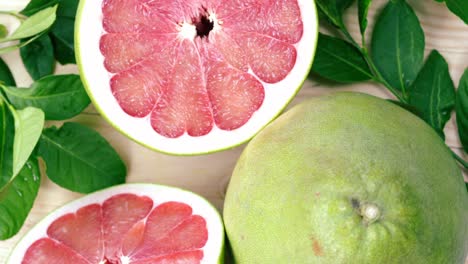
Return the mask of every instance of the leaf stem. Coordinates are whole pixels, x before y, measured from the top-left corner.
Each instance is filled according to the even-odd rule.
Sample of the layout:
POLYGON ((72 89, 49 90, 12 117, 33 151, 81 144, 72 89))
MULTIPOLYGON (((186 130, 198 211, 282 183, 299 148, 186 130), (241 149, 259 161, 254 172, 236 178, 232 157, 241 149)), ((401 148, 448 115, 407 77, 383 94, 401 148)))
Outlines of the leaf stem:
POLYGON ((468 170, 468 162, 466 161, 461 157, 451 150, 453 156, 464 168, 468 170))
POLYGON ((0 14, 13 16, 13 17, 17 18, 17 19, 22 21, 26 19, 27 19, 27 17, 18 13, 17 13, 13 11, 6 11, 0 10, 0 14))
POLYGON ((400 101, 407 104, 408 100, 396 89, 389 84, 383 77, 368 54, 367 49, 361 49, 361 50, 366 61, 370 67, 372 73, 374 74, 375 80, 383 85, 400 101))
MULTIPOLYGON (((0 89, 0 100, 4 101, 5 103, 9 104, 9 103, 4 94, 4 93, 3 89, 0 89)), ((0 83, 0 88, 3 88, 4 87, 2 83, 0 83)))
POLYGON ((362 49, 366 51, 367 53, 367 44, 365 34, 362 34, 362 39, 361 41, 362 49))
POLYGON ((345 36, 354 46, 360 50, 361 50, 361 47, 354 39, 350 34, 346 27, 343 26, 341 29, 342 32, 345 36))
POLYGON ((41 33, 31 38, 24 42, 22 42, 18 44, 13 45, 0 48, 0 55, 10 52, 14 50, 25 46, 29 44, 43 35, 45 33, 41 33))
POLYGON ((400 101, 404 103, 408 103, 408 101, 404 95, 400 93, 397 89, 393 88, 382 76, 370 57, 368 53, 367 49, 365 45, 365 40, 364 36, 362 42, 362 46, 359 45, 350 34, 345 26, 341 26, 343 27, 340 27, 341 31, 348 41, 360 51, 364 57, 364 58, 369 66, 372 73, 374 75, 373 80, 383 85, 400 101))

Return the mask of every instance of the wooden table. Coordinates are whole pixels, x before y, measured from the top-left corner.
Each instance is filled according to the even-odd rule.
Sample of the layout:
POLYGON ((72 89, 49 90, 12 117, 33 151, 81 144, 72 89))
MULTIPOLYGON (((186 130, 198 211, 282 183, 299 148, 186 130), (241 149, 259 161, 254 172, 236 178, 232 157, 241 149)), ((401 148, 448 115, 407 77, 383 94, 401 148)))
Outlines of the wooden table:
MULTIPOLYGON (((114 129, 97 114, 92 105, 83 113, 72 120, 96 129, 109 140, 121 155, 128 167, 128 182, 148 182, 176 186, 187 189, 204 196, 214 204, 218 209, 222 209, 224 195, 233 167, 244 146, 230 150, 210 155, 191 157, 179 157, 169 156, 151 151, 129 140, 114 129)), ((439 4, 432 0, 411 0, 410 2, 420 19, 426 35, 426 55, 433 49, 439 50, 448 62, 452 78, 457 85, 464 70, 468 65, 468 27, 460 19, 449 12, 443 4, 439 4)), ((62 189, 44 177, 35 204, 24 226, 18 235, 6 241, 0 241, 0 263, 4 263, 12 248, 17 242, 30 228, 51 211, 81 195, 62 189)), ((342 86, 329 84, 325 85, 312 80, 305 83, 303 88, 291 105, 295 104, 310 97, 343 90, 359 91, 390 99, 390 94, 380 86, 370 83, 342 86)), ((10 65, 19 86, 28 86, 31 82, 19 58, 18 51, 1 57, 10 65)), ((457 152, 461 154, 461 145, 456 132, 456 125, 453 117, 446 128, 447 144, 457 152)), ((346 19, 352 33, 357 38, 359 31, 356 19, 356 6, 352 6, 347 13, 346 19)), ((1 0, 0 5, 0 10, 20 9, 28 2, 24 0, 1 0)), ((373 24, 373 19, 386 1, 382 0, 375 0, 369 14, 371 30, 373 24)), ((58 66, 57 73, 77 73, 76 66, 58 66)), ((0 16, 0 22, 5 20, 5 16, 0 16)))

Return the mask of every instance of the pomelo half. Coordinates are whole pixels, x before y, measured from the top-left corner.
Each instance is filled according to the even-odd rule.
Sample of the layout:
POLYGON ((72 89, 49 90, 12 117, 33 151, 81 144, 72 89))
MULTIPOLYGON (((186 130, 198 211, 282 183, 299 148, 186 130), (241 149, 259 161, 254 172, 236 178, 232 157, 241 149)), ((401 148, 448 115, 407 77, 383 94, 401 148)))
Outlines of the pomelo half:
POLYGON ((302 85, 310 69, 316 45, 318 25, 314 2, 309 0, 84 0, 80 2, 76 23, 76 56, 83 81, 96 107, 113 126, 134 140, 150 148, 168 153, 185 155, 207 153, 232 147, 248 140, 270 121, 276 117, 298 91, 302 85))
POLYGON ((7 263, 12 264, 55 264, 63 263, 84 264, 148 264, 189 263, 223 263, 224 232, 222 221, 217 211, 206 200, 195 194, 175 188, 149 184, 126 184, 100 191, 83 197, 66 205, 50 214, 33 228, 15 247, 7 263))
POLYGON ((372 264, 464 264, 468 251, 468 196, 460 169, 447 147, 435 131, 416 116, 385 100, 359 93, 338 93, 308 100, 288 111, 259 133, 246 147, 234 170, 227 192, 224 207, 224 219, 226 231, 237 264, 249 263, 372 264))

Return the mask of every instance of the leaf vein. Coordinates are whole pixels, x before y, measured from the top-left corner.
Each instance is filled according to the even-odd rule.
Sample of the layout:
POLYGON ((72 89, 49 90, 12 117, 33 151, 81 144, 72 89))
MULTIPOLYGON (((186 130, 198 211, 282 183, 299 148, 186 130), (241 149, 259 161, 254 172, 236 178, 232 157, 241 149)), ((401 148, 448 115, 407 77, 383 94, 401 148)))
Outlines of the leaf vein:
POLYGON ((71 156, 76 158, 77 160, 81 161, 85 164, 99 172, 104 175, 107 173, 103 170, 95 166, 94 164, 90 163, 84 159, 70 151, 54 141, 50 138, 43 134, 40 136, 47 141, 54 145, 58 148, 71 156))
POLYGON ((360 67, 347 60, 346 59, 341 57, 337 55, 333 52, 326 49, 324 49, 324 53, 325 52, 332 57, 333 57, 345 63, 346 64, 351 66, 360 72, 371 78, 373 78, 373 76, 360 67))

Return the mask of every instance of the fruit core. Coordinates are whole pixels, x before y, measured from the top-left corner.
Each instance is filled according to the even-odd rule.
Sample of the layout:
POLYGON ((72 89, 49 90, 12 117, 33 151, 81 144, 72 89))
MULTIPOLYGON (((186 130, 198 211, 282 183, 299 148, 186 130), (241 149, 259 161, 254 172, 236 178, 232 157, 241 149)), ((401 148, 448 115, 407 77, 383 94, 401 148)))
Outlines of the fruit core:
POLYGON ((216 14, 209 12, 205 7, 201 7, 199 13, 192 18, 190 22, 183 21, 178 23, 177 29, 180 38, 194 41, 197 37, 208 41, 208 37, 211 31, 215 31, 220 29, 223 21, 219 21, 216 17, 216 14))
MULTIPOLYGON (((202 38, 208 36, 211 30, 213 30, 215 21, 212 17, 206 14, 204 14, 193 20, 193 22, 196 28, 197 36, 202 38)), ((203 10, 206 12, 206 9, 203 10)))
POLYGON ((130 264, 130 259, 128 257, 124 256, 123 256, 119 259, 121 260, 111 260, 107 259, 107 258, 99 263, 100 264, 130 264))

